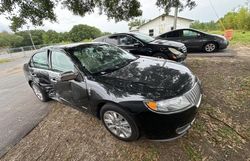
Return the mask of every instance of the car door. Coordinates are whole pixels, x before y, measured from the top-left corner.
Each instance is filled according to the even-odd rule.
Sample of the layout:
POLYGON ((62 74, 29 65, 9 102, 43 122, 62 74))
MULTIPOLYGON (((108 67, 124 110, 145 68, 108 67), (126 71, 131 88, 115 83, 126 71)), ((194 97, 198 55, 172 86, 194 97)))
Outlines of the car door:
POLYGON ((145 51, 143 49, 143 43, 141 42, 137 39, 129 35, 125 35, 126 34, 122 35, 119 35, 118 44, 118 46, 127 51, 133 54, 138 55, 145 55, 144 53, 145 51))
POLYGON ((32 78, 33 83, 34 82, 44 89, 49 95, 49 93, 52 88, 52 86, 50 82, 49 75, 49 60, 48 62, 49 55, 48 50, 42 50, 44 51, 40 51, 34 54, 31 59, 29 65, 29 71, 32 78))
POLYGON ((50 59, 51 71, 49 77, 50 75, 50 80, 53 85, 56 98, 63 101, 75 106, 80 107, 85 109, 88 108, 89 102, 87 91, 87 86, 82 74, 77 68, 74 62, 73 61, 64 51, 60 50, 52 50, 50 53, 50 59), (60 79, 60 75, 65 72, 71 71, 79 74, 75 80, 61 81, 60 79))
POLYGON ((193 49, 197 49, 202 48, 203 41, 202 38, 202 34, 196 31, 185 29, 183 31, 182 29, 181 35, 182 39, 182 43, 183 43, 188 47, 186 48, 193 49))

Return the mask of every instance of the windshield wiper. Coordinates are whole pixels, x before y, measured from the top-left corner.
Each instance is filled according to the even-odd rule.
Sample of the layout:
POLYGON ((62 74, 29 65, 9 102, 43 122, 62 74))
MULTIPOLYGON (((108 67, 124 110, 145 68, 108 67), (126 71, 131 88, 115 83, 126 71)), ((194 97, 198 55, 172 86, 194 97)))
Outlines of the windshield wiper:
POLYGON ((127 59, 127 60, 112 67, 113 68, 108 68, 104 70, 94 73, 97 74, 104 74, 109 73, 122 68, 125 66, 128 66, 126 65, 131 64, 129 63, 135 60, 133 59, 127 59))

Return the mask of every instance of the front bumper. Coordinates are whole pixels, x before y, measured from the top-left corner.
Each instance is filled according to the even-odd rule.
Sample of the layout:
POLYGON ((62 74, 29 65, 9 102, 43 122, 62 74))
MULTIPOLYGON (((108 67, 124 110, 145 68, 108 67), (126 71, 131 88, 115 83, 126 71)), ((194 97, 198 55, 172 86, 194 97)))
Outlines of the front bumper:
POLYGON ((229 43, 230 42, 226 40, 222 42, 219 44, 219 49, 226 49, 228 47, 229 43))
POLYGON ((154 140, 162 140, 174 138, 185 134, 187 130, 191 127, 191 124, 195 118, 197 111, 197 107, 195 106, 193 107, 188 109, 188 110, 178 113, 168 115, 164 114, 159 114, 151 112, 147 112, 140 114, 139 118, 141 123, 142 123, 142 126, 141 126, 143 134, 148 138, 154 140), (179 130, 182 129, 184 130, 179 130))
POLYGON ((202 94, 200 94, 198 99, 195 104, 195 105, 185 110, 181 111, 177 113, 169 114, 164 114, 147 111, 140 114, 137 118, 138 118, 141 125, 141 129, 144 135, 148 138, 152 140, 163 141, 167 141, 175 139, 180 137, 187 133, 187 132, 191 127, 194 122, 198 107, 199 107, 202 99, 202 94))

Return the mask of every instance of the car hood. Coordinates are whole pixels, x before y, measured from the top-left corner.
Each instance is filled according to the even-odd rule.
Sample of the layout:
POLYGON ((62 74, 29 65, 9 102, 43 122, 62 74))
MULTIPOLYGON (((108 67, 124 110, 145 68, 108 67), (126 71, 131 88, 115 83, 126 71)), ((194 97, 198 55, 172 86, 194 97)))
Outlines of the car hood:
POLYGON ((122 68, 111 73, 109 73, 96 77, 96 81, 102 84, 108 92, 117 97, 122 97, 123 100, 127 97, 138 100, 139 99, 148 99, 159 100, 166 99, 178 96, 183 94, 192 88, 196 79, 196 78, 188 68, 183 65, 167 60, 141 56, 141 57, 122 68))
POLYGON ((224 40, 225 40, 227 39, 223 36, 218 34, 210 34, 213 36, 220 38, 224 40))
POLYGON ((153 41, 148 44, 161 45, 172 47, 179 48, 181 48, 183 45, 184 47, 184 44, 179 42, 165 40, 157 39, 153 41))

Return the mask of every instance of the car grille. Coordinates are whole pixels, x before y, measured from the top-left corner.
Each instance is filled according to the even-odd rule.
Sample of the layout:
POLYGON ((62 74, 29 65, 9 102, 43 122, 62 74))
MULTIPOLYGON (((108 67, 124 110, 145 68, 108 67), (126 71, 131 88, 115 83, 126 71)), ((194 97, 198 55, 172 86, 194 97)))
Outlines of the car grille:
POLYGON ((187 53, 187 49, 185 45, 184 44, 181 48, 181 50, 183 53, 187 53))
POLYGON ((199 82, 197 82, 192 89, 185 94, 185 97, 194 105, 199 106, 201 95, 201 88, 199 82))

